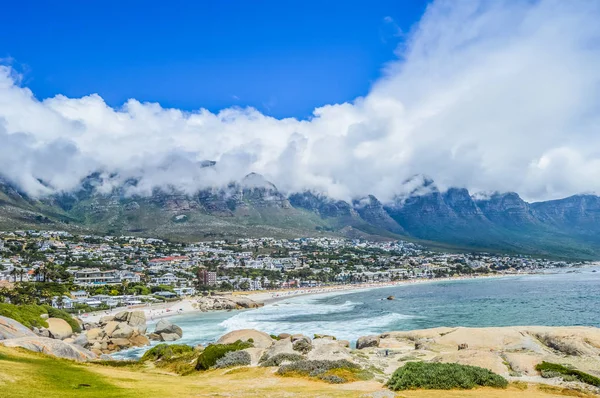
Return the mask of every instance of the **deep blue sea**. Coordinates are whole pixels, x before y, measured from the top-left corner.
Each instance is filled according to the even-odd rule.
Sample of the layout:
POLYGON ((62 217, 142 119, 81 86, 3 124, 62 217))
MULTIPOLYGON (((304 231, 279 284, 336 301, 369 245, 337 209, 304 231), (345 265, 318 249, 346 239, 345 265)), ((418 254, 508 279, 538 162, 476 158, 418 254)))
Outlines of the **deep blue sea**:
MULTIPOLYGON (((600 269, 582 268, 574 271, 540 275, 529 275, 456 281, 443 281, 340 293, 334 293, 296 297, 276 302, 255 310, 206 313, 178 316, 169 319, 183 328, 184 336, 180 343, 195 344, 206 344, 232 330, 251 328, 275 334, 285 333, 301 333, 311 336, 315 333, 334 335, 339 339, 354 341, 360 336, 395 330, 406 330, 448 326, 468 326, 473 327, 527 325, 569 326, 580 325, 600 327, 600 269), (385 300, 390 295, 395 296, 395 300, 385 300)), ((142 350, 133 350, 116 357, 134 357, 141 355, 142 350)))

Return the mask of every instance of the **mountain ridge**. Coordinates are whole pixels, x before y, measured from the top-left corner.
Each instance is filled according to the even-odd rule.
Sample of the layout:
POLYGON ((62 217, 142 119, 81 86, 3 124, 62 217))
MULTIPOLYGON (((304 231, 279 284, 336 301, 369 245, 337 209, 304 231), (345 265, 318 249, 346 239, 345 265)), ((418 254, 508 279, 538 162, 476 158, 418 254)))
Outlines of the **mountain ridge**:
POLYGON ((283 194, 260 174, 251 173, 238 182, 232 182, 223 187, 203 189, 191 194, 172 188, 154 188, 150 195, 128 194, 129 187, 135 187, 137 181, 133 179, 109 192, 100 189, 99 175, 92 175, 83 181, 80 190, 37 198, 30 197, 5 180, 0 180, 0 229, 37 228, 71 229, 116 234, 142 234, 180 239, 200 239, 216 237, 236 237, 269 236, 294 237, 328 234, 370 239, 412 239, 439 243, 465 249, 515 252, 592 259, 600 258, 600 197, 588 194, 550 201, 527 203, 515 192, 496 193, 483 197, 470 194, 467 189, 452 187, 442 193, 430 179, 423 179, 421 188, 417 184, 409 193, 384 204, 371 194, 348 202, 311 191, 283 194))

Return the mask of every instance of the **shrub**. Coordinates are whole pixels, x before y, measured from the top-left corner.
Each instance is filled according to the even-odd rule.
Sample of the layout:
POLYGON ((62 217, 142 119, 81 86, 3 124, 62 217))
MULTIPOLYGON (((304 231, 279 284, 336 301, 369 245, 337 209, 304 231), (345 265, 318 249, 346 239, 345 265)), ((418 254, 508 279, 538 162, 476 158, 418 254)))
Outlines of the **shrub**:
POLYGON ((297 354, 285 353, 281 353, 273 356, 267 359, 261 361, 261 366, 265 367, 280 366, 284 362, 294 362, 299 361, 305 359, 301 355, 297 354))
POLYGON ((360 366, 349 361, 345 360, 301 360, 292 363, 280 366, 276 373, 283 376, 297 375, 321 378, 321 376, 325 376, 327 372, 334 370, 349 370, 355 372, 357 372, 361 370, 360 366))
POLYGON ((196 370, 208 370, 216 364, 217 360, 225 356, 229 352, 242 350, 254 346, 250 343, 239 340, 234 343, 230 344, 212 344, 206 347, 202 352, 198 358, 196 365, 196 370))
POLYGON ((548 334, 536 334, 535 337, 546 346, 564 354, 573 356, 577 356, 582 354, 581 350, 575 345, 570 342, 563 340, 559 337, 548 334))
POLYGON ((38 327, 48 327, 47 322, 40 316, 47 313, 47 311, 44 307, 32 304, 28 305, 16 305, 4 303, 0 303, 0 315, 13 319, 18 322, 29 328, 38 327))
POLYGON ((540 371, 542 377, 561 377, 566 380, 571 381, 575 378, 579 381, 585 383, 598 387, 600 387, 600 378, 581 371, 557 364, 546 362, 545 361, 535 366, 536 370, 540 371))
POLYGON ((348 380, 342 377, 335 375, 323 375, 319 378, 322 380, 332 384, 339 384, 346 383, 348 380))
POLYGON ((245 351, 232 351, 227 353, 221 358, 216 361, 215 368, 226 368, 236 366, 246 366, 251 364, 251 357, 249 353, 245 351))
POLYGON ((303 339, 302 339, 295 341, 293 344, 293 350, 300 352, 303 354, 306 354, 312 350, 312 344, 307 341, 303 339))
POLYGON ((44 306, 50 318, 57 318, 65 320, 71 327, 73 331, 77 333, 81 332, 81 327, 77 320, 73 318, 70 314, 63 310, 58 309, 51 306, 44 306))
POLYGON ((346 360, 300 360, 290 364, 282 365, 276 373, 283 376, 295 376, 295 375, 312 377, 317 379, 336 384, 359 380, 369 380, 374 376, 369 372, 364 370, 358 365, 346 360))
POLYGON ((154 361, 157 367, 182 375, 193 373, 199 353, 190 346, 182 344, 169 344, 163 343, 157 345, 146 352, 139 362, 150 361, 154 361))
POLYGON ((141 364, 137 361, 131 360, 97 360, 99 361, 94 361, 94 364, 110 367, 139 367, 140 365, 141 364))
POLYGON ((163 343, 155 346, 145 352, 140 361, 155 361, 163 359, 166 360, 179 356, 186 353, 193 352, 193 347, 187 345, 181 344, 169 344, 163 343))
POLYGON ((479 367, 447 363, 437 363, 409 362, 395 371, 387 384, 389 388, 396 391, 401 390, 422 388, 427 389, 452 389, 457 388, 466 389, 470 389, 476 386, 484 386, 505 388, 508 383, 506 379, 486 369, 479 367))

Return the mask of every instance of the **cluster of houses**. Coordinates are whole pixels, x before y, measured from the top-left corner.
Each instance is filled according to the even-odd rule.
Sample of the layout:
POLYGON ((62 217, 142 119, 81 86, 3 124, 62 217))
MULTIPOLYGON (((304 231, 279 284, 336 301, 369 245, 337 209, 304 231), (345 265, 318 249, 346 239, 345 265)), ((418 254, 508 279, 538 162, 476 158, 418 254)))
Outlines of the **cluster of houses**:
POLYGON ((81 287, 82 291, 73 292, 70 297, 56 298, 65 306, 78 304, 112 306, 118 303, 134 303, 156 299, 156 296, 170 297, 195 294, 199 285, 214 287, 229 286, 235 289, 260 290, 269 287, 290 287, 315 286, 325 282, 330 283, 381 282, 411 278, 430 278, 454 273, 458 269, 511 272, 530 271, 545 268, 574 266, 581 263, 537 259, 526 256, 507 256, 488 254, 463 254, 431 252, 416 244, 402 241, 374 242, 327 237, 294 239, 257 238, 240 239, 234 242, 223 241, 201 242, 187 244, 166 242, 160 239, 125 236, 78 236, 62 231, 14 231, 0 233, 0 284, 21 281, 41 281, 48 277, 42 270, 49 263, 64 267, 71 276, 74 284, 81 287), (169 286, 149 297, 86 295, 83 289, 100 286, 121 285, 141 282, 148 287, 169 286))

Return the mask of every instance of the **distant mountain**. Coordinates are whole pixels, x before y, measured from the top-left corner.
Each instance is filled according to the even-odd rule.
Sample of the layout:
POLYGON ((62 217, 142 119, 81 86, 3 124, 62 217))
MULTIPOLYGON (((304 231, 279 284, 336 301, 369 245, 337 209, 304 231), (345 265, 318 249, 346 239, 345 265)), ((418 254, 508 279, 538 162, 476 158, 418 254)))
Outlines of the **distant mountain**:
MULTIPOLYGON (((37 199, 29 197, 8 181, 0 179, 0 229, 31 228, 62 229, 115 234, 138 234, 189 240, 209 238, 230 238, 260 236, 298 237, 331 234, 357 238, 380 239, 408 239, 460 249, 526 253, 591 259, 600 258, 600 197, 592 195, 578 195, 563 199, 529 204, 512 192, 472 196, 465 188, 450 188, 442 193, 429 178, 413 178, 398 189, 403 192, 384 205, 375 196, 370 195, 347 202, 309 191, 285 195, 261 175, 252 173, 240 180, 221 187, 204 189, 192 194, 172 188, 157 188, 147 195, 134 194, 140 181, 132 179, 107 190, 104 179, 113 177, 95 173, 83 180, 78 190, 37 199)), ((215 162, 204 162, 201 167, 212 167, 215 162)))
POLYGON ((355 199, 353 202, 353 206, 355 210, 362 219, 368 223, 381 229, 389 231, 395 234, 406 235, 407 233, 402 226, 395 221, 388 213, 381 202, 373 195, 367 195, 369 196, 359 199, 355 199))

